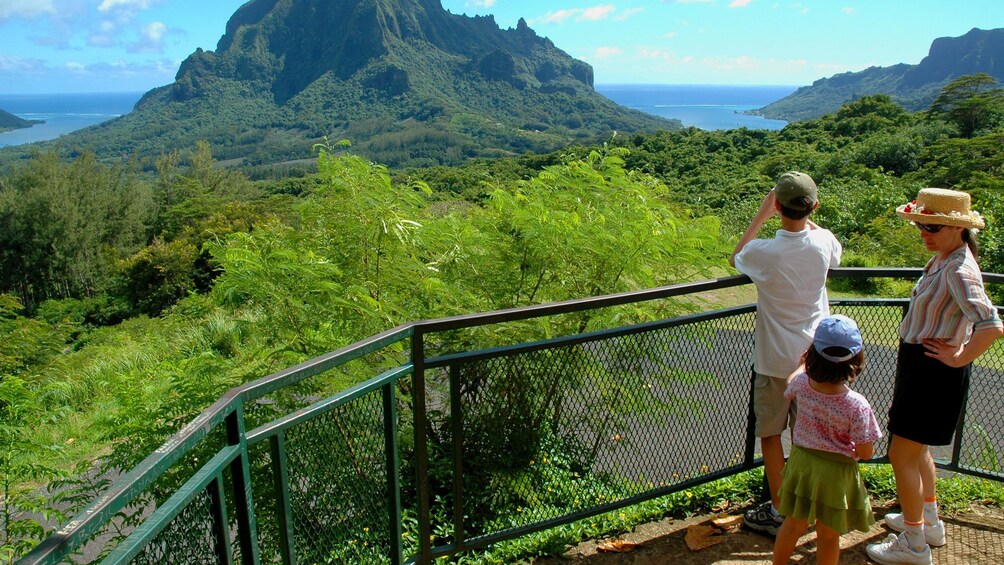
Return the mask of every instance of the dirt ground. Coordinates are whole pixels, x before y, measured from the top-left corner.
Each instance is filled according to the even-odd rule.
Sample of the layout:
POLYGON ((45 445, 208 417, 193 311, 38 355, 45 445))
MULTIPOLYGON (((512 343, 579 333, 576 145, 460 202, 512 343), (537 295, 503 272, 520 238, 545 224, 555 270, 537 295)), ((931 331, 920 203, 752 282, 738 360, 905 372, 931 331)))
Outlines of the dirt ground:
MULTIPOLYGON (((639 544, 631 552, 617 553, 597 551, 598 546, 615 540, 590 540, 572 548, 562 557, 535 560, 532 565, 566 565, 570 564, 607 565, 758 565, 771 563, 773 538, 743 528, 720 534, 721 542, 695 552, 686 545, 685 537, 690 526, 706 524, 720 515, 709 515, 682 520, 667 520, 646 524, 621 537, 625 542, 639 544)), ((945 522, 948 542, 944 547, 933 548, 934 565, 1004 565, 1004 510, 992 507, 975 507, 970 511, 942 517, 945 522)), ((898 509, 890 503, 875 508, 877 522, 868 533, 850 532, 841 538, 841 565, 873 564, 865 554, 865 545, 882 541, 890 532, 882 523, 882 516, 898 509)), ((811 528, 797 547, 790 563, 815 564, 815 535, 811 528)))

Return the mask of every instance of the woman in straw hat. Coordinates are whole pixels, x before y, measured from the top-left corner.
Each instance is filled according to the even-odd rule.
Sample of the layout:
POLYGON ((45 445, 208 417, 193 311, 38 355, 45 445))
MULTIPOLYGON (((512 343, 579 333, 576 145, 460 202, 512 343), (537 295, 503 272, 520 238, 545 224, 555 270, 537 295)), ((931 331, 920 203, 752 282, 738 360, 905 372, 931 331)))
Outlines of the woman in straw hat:
POLYGON ((935 466, 928 446, 950 444, 965 400, 972 361, 987 350, 1004 331, 1004 327, 984 289, 977 259, 976 232, 985 225, 979 213, 970 209, 970 196, 962 192, 926 187, 920 191, 916 200, 897 208, 896 213, 917 227, 924 244, 934 255, 924 268, 922 276, 912 291, 909 309, 899 328, 900 342, 894 391, 888 426, 891 437, 888 453, 894 472, 901 513, 886 515, 885 522, 890 529, 902 533, 889 536, 885 542, 867 546, 867 554, 878 563, 932 563, 931 546, 945 545, 944 523, 938 518, 936 497, 935 466))

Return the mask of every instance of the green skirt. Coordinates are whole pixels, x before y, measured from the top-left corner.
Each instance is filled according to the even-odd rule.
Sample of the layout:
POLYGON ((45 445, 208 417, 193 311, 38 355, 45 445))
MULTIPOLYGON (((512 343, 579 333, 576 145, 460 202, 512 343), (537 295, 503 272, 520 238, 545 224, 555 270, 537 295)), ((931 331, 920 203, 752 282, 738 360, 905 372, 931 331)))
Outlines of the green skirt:
POLYGON ((842 534, 854 529, 867 532, 875 522, 868 494, 858 469, 858 463, 852 458, 836 453, 793 446, 790 456, 784 467, 779 512, 783 515, 807 521, 810 525, 819 522, 842 534))

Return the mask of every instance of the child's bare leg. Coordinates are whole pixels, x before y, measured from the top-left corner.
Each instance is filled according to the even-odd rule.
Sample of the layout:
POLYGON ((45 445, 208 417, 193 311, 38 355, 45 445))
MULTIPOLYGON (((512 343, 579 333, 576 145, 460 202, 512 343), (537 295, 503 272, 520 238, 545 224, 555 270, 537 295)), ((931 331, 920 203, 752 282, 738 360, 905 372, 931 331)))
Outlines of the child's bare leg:
POLYGON ((796 519, 788 515, 779 529, 775 539, 772 565, 787 565, 799 539, 805 532, 808 527, 807 521, 796 519))
POLYGON ((815 528, 817 540, 817 565, 838 565, 840 548, 840 533, 818 521, 815 524, 815 528))

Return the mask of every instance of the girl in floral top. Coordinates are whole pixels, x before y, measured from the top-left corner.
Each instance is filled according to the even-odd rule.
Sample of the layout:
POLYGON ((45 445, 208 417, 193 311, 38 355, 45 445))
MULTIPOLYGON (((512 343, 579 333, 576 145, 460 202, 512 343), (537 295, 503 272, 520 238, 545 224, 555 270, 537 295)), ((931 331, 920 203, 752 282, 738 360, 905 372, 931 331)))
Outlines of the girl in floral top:
POLYGON ((839 560, 839 536, 853 529, 868 531, 874 521, 867 491, 859 473, 857 460, 871 458, 874 452, 873 444, 882 434, 869 402, 848 386, 863 369, 864 359, 862 337, 855 322, 846 316, 835 315, 823 319, 817 328, 811 345, 803 356, 803 365, 789 381, 784 397, 794 401, 797 406, 791 454, 785 466, 781 486, 781 513, 786 516, 775 540, 773 559, 775 565, 787 564, 799 539, 811 523, 815 525, 817 540, 817 564, 836 565, 839 560))

